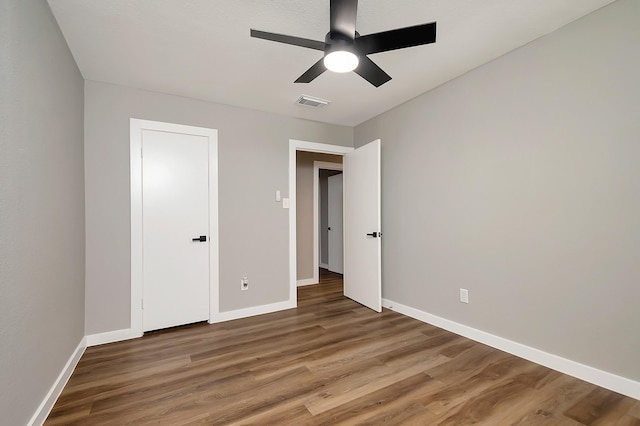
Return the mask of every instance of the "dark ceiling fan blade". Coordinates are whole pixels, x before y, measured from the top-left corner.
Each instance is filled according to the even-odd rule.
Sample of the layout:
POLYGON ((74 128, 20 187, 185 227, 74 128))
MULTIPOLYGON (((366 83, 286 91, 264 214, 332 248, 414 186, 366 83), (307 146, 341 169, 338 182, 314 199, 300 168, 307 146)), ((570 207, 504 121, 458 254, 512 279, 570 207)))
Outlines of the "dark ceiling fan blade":
POLYGON ((432 43, 436 42, 436 22, 429 23, 408 27, 377 33, 367 35, 356 38, 354 44, 359 53, 365 55, 432 43))
POLYGON ((330 32, 339 33, 346 36, 352 41, 355 37, 358 0, 330 0, 330 32))
POLYGON ((297 46, 318 50, 323 51, 325 50, 325 43, 321 41, 317 41, 293 36, 279 34, 267 32, 251 29, 250 32, 251 37, 263 39, 297 46))
POLYGON ((295 83, 308 83, 312 81, 326 70, 326 68, 323 62, 323 58, 322 58, 317 62, 296 80, 295 79, 295 83))
POLYGON ((372 61, 372 60, 365 56, 361 56, 359 59, 359 65, 354 71, 369 82, 376 87, 378 87, 390 80, 392 78, 372 61))

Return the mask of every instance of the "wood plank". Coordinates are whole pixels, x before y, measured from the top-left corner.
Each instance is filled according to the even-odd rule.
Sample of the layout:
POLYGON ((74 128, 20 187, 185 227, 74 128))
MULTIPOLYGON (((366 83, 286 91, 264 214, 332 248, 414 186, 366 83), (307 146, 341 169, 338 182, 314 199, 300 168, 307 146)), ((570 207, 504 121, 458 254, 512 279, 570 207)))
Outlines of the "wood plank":
POLYGON ((634 406, 635 401, 617 393, 606 390, 602 388, 596 388, 574 404, 574 405, 564 412, 565 416, 581 423, 590 425, 597 424, 599 420, 606 422, 601 424, 614 424, 630 410, 634 406))
POLYGON ((321 284, 299 288, 298 308, 219 324, 196 324, 148 333, 142 338, 89 348, 85 352, 47 420, 45 425, 267 425, 354 425, 454 425, 475 423, 493 425, 640 425, 640 402, 554 371, 386 309, 376 313, 344 297, 341 275, 322 271, 321 284))

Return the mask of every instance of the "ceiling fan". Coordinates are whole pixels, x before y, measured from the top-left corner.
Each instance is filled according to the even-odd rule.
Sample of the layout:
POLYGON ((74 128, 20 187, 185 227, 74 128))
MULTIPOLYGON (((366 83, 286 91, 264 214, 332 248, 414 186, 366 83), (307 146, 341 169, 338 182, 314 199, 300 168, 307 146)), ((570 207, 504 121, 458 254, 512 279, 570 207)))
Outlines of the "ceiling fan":
POLYGON ((330 29, 325 38, 324 42, 286 35, 267 32, 251 29, 249 34, 253 37, 323 51, 325 55, 297 79, 295 83, 309 83, 328 69, 335 72, 347 72, 354 71, 373 85, 378 87, 390 80, 390 76, 374 63, 367 55, 377 53, 436 42, 436 22, 424 24, 392 30, 361 36, 356 30, 356 21, 358 0, 330 0, 330 29))

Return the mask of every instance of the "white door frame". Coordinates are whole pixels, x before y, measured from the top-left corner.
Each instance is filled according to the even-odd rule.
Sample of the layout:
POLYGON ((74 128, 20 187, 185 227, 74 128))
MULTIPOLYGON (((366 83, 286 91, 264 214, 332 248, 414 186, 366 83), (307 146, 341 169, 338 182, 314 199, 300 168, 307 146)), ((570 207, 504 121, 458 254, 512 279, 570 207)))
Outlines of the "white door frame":
MULTIPOLYGON (((296 192, 297 184, 296 180, 297 164, 297 151, 302 151, 322 153, 338 155, 344 155, 354 150, 354 148, 320 143, 296 140, 291 139, 289 142, 289 196, 290 200, 289 219, 289 255, 290 285, 289 302, 297 308, 297 238, 296 227, 297 223, 296 214, 296 192)), ((317 226, 316 217, 314 217, 314 276, 318 273, 317 262, 317 226)), ((316 179, 314 176, 314 200, 318 200, 315 191, 316 187, 315 185, 316 179)), ((314 210, 317 216, 317 207, 314 210)))
POLYGON ((338 163, 319 161, 314 161, 313 199, 314 203, 313 210, 314 214, 313 219, 314 232, 313 236, 314 250, 313 277, 314 283, 319 283, 319 273, 318 271, 320 266, 319 259, 319 250, 320 246, 319 231, 319 171, 322 169, 327 170, 342 171, 344 166, 340 163, 338 163))
POLYGON ((142 130, 150 130, 197 135, 207 137, 209 142, 209 254, 209 287, 210 291, 209 312, 209 323, 213 322, 219 313, 219 260, 218 237, 218 141, 217 130, 176 124, 130 118, 130 167, 131 189, 131 311, 130 328, 132 333, 141 337, 143 333, 143 316, 142 307, 143 285, 143 243, 142 232, 143 228, 142 213, 142 130))

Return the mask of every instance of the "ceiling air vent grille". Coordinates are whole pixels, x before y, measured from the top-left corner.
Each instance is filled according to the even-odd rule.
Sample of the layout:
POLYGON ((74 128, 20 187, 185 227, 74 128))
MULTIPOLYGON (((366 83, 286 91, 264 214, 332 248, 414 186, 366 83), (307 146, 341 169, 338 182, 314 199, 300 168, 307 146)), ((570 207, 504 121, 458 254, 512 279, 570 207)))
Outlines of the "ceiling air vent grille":
POLYGON ((296 102, 297 104, 302 105, 313 107, 323 107, 329 104, 331 102, 330 101, 305 95, 302 95, 296 102))

